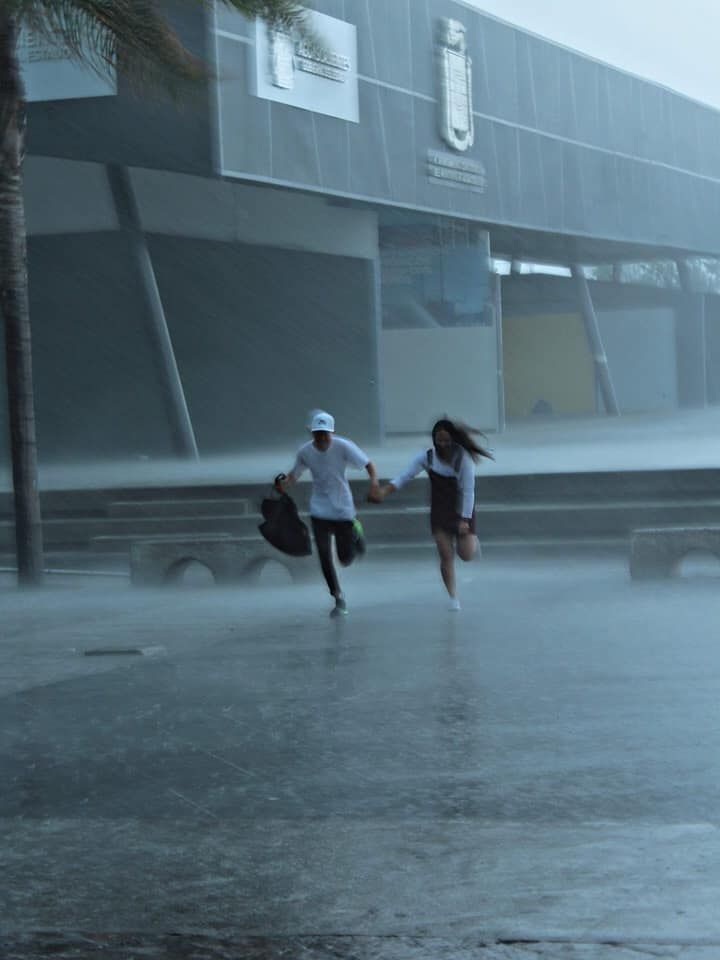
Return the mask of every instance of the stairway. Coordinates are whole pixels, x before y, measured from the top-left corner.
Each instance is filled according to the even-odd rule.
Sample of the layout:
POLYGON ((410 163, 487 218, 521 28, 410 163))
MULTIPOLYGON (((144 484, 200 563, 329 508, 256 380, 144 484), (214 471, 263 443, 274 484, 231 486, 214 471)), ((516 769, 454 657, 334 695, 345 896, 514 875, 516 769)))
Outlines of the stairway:
MULTIPOLYGON (((720 470, 692 470, 573 473, 478 477, 476 483, 477 529, 485 549, 624 549, 631 529, 661 524, 720 523, 720 470)), ((41 497, 45 551, 49 557, 89 568, 105 566, 123 570, 131 541, 145 537, 221 534, 258 539, 259 503, 269 490, 267 484, 200 485, 161 487, 121 487, 98 490, 45 491, 41 497)), ((431 547, 427 507, 428 481, 421 477, 377 506, 364 503, 367 481, 351 482, 372 555, 385 556, 431 547)), ((11 496, 0 494, 0 564, 12 565, 14 536, 11 496)), ((302 483, 293 491, 301 512, 306 511, 310 484, 302 483)))

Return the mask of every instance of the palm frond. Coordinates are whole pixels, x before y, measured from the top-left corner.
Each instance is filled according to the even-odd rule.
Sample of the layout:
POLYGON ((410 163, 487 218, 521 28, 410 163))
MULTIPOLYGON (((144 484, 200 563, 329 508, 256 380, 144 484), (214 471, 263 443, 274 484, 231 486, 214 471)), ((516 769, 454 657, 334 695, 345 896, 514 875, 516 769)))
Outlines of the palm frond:
MULTIPOLYGON (((116 70, 135 87, 162 89, 175 96, 208 75, 208 66, 185 47, 160 9, 157 0, 0 0, 0 12, 11 16, 18 25, 47 42, 64 47, 72 59, 85 65, 101 76, 112 76, 116 70)), ((304 11, 295 0, 219 0, 249 17, 260 17, 273 24, 307 34, 304 11)), ((212 7, 209 0, 186 0, 188 8, 212 7)))
POLYGON ((300 27, 305 23, 305 12, 295 0, 221 0, 224 6, 232 7, 250 18, 259 17, 269 23, 287 28, 300 27))
POLYGON ((316 33, 309 24, 306 11, 299 4, 296 0, 219 0, 223 5, 234 8, 249 18, 259 17, 271 25, 280 27, 295 34, 319 53, 327 52, 323 38, 316 33))

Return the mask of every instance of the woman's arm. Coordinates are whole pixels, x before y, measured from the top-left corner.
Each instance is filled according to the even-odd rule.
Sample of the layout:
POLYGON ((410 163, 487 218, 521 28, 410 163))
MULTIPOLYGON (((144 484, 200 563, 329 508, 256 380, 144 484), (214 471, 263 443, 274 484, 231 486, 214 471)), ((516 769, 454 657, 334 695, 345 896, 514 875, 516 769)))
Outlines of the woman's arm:
POLYGON ((426 455, 423 451, 415 457, 408 466, 405 471, 392 481, 386 484, 379 486, 373 497, 367 497, 373 502, 379 503, 383 501, 388 494, 400 489, 408 482, 418 475, 426 466, 426 455))
POLYGON ((475 490, 475 474, 472 458, 464 452, 458 476, 458 483, 460 498, 460 523, 457 531, 461 534, 469 532, 470 524, 474 512, 475 490))

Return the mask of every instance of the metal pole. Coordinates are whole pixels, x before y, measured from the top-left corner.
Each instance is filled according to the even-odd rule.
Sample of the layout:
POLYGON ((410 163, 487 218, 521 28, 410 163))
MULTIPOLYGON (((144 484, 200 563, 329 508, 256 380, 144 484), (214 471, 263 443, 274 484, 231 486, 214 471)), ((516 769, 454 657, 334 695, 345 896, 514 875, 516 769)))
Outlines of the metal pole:
POLYGON ((498 417, 498 432, 504 432, 506 424, 504 374, 503 335, 502 323, 503 319, 502 296, 502 276, 498 273, 490 273, 493 311, 496 328, 497 368, 497 387, 498 397, 497 401, 498 417))
POLYGON ((384 444, 385 438, 384 394, 383 373, 383 347, 381 267, 379 256, 368 263, 369 273, 369 280, 372 290, 372 307, 374 315, 371 320, 371 335, 373 339, 374 363, 370 382, 372 401, 371 409, 373 409, 376 418, 377 438, 380 445, 384 444))
POLYGON ((128 169, 122 165, 109 164, 106 169, 121 229, 125 231, 130 239, 132 252, 140 277, 147 304, 151 336, 159 363, 164 399, 171 430, 174 451, 178 456, 190 459, 198 459, 199 455, 195 437, 158 286, 152 262, 141 223, 137 202, 128 169))
POLYGON ((615 392, 611 377, 606 353, 603 345, 598 322, 587 280, 581 265, 572 263, 571 268, 572 275, 576 285, 588 340, 595 367, 597 377, 607 414, 615 416, 619 415, 619 409, 615 392))

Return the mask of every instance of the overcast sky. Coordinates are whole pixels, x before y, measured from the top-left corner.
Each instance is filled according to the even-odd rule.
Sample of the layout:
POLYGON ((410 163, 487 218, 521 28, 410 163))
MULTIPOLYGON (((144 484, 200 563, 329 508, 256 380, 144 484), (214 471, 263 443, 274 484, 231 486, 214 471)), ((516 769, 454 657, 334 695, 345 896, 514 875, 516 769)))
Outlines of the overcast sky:
POLYGON ((600 0, 465 0, 481 9, 624 69, 655 80, 695 98, 720 108, 720 57, 717 52, 720 36, 720 0, 600 0))

